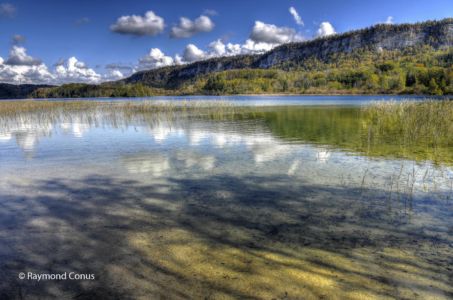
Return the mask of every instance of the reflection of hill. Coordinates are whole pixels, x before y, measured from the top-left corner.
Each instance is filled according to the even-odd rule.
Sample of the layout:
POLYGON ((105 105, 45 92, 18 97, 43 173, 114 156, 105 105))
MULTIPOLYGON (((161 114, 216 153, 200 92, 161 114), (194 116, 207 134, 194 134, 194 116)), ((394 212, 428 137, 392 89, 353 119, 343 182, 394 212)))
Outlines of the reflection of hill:
MULTIPOLYGON (((265 161, 267 156, 277 156, 285 152, 284 145, 282 149, 270 146, 278 138, 293 143, 306 143, 322 145, 327 152, 318 154, 318 161, 328 160, 328 147, 355 152, 369 156, 397 157, 416 160, 429 160, 439 163, 453 164, 453 127, 448 124, 453 122, 445 113, 440 120, 448 125, 430 127, 429 117, 421 120, 419 126, 412 131, 411 123, 407 124, 399 117, 399 113, 391 110, 378 117, 358 107, 310 107, 306 106, 258 107, 244 107, 222 106, 212 108, 195 107, 185 110, 169 106, 156 107, 150 104, 124 105, 103 105, 92 103, 78 108, 75 101, 73 106, 66 109, 60 104, 49 105, 49 114, 42 106, 40 113, 18 112, 11 120, 0 118, 0 141, 5 141, 15 137, 20 148, 30 152, 36 145, 40 136, 50 134, 52 124, 57 124, 63 131, 81 138, 90 127, 102 127, 125 128, 133 126, 146 127, 156 143, 164 143, 171 139, 185 138, 192 147, 208 142, 220 148, 230 145, 242 145, 254 150, 256 162, 265 161)), ((441 109, 429 101, 425 106, 412 108, 415 112, 409 112, 407 117, 417 118, 425 112, 425 107, 434 109, 435 113, 441 109)))
POLYGON ((385 129, 377 128, 375 124, 371 125, 374 120, 359 108, 331 107, 288 107, 262 111, 251 114, 237 115, 236 119, 262 119, 274 136, 294 142, 308 142, 361 153, 370 156, 383 156, 398 157, 417 160, 431 160, 437 163, 453 163, 453 152, 450 148, 453 144, 453 137, 446 132, 437 132, 442 137, 436 145, 432 145, 431 141, 424 135, 414 135, 408 140, 407 131, 401 129, 398 124, 387 123, 385 129))

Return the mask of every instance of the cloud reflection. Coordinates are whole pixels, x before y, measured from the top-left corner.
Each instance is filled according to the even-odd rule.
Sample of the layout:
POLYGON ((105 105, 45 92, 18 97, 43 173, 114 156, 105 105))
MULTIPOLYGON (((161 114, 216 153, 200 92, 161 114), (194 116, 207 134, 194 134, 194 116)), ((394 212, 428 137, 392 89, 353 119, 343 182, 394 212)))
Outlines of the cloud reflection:
POLYGON ((32 153, 35 149, 39 142, 39 139, 43 137, 47 137, 51 135, 53 127, 51 123, 48 122, 34 123, 24 121, 12 125, 7 128, 3 128, 0 134, 0 142, 8 142, 15 139, 17 144, 24 152, 28 153, 32 153))
POLYGON ((130 174, 150 174, 156 177, 164 175, 166 171, 170 170, 170 161, 168 157, 159 153, 152 153, 148 154, 140 154, 133 156, 128 156, 122 159, 123 164, 130 174))
POLYGON ((74 137, 81 138, 83 137, 85 133, 89 131, 91 127, 89 124, 80 122, 77 120, 73 121, 75 122, 67 123, 62 123, 60 124, 60 128, 66 133, 72 133, 74 137))

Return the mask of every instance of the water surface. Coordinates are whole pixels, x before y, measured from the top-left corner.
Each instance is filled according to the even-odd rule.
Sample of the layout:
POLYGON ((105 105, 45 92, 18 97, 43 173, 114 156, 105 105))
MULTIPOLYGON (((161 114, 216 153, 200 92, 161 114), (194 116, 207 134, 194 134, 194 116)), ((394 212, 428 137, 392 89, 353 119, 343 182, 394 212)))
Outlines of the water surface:
POLYGON ((311 97, 301 100, 289 98, 263 100, 257 97, 239 103, 256 106, 253 110, 198 115, 185 112, 158 114, 117 111, 113 113, 91 109, 68 114, 33 112, 2 118, 0 136, 0 294, 13 298, 45 297, 86 299, 94 297, 187 299, 192 298, 225 299, 446 299, 453 297, 453 217, 452 203, 453 191, 452 149, 446 144, 432 149, 420 142, 417 147, 407 146, 396 136, 377 137, 371 143, 361 106, 379 98, 311 97), (95 273, 95 281, 19 281, 16 274, 26 271, 95 273))

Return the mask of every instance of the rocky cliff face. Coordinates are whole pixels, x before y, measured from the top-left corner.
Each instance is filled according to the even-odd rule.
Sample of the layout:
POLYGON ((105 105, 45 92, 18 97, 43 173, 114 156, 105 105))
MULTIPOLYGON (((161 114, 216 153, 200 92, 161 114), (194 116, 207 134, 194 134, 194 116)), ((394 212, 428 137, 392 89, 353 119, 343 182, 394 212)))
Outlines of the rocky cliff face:
POLYGON ((427 45, 437 48, 453 46, 453 18, 414 24, 388 25, 381 24, 369 28, 300 43, 285 44, 261 55, 254 55, 216 58, 181 66, 168 67, 152 70, 139 72, 119 82, 124 83, 135 83, 140 82, 148 86, 173 88, 188 80, 210 73, 233 69, 252 68, 269 68, 284 65, 302 65, 305 59, 313 57, 323 60, 327 59, 330 55, 338 53, 349 53, 358 49, 364 49, 377 51, 403 49, 407 47, 427 45))
POLYGON ((434 48, 449 47, 453 47, 453 19, 447 19, 437 22, 427 22, 418 24, 386 25, 382 24, 366 29, 351 32, 326 38, 300 43, 287 44, 276 48, 262 55, 257 61, 255 66, 259 68, 269 68, 287 62, 298 62, 310 57, 315 57, 323 60, 333 53, 349 53, 358 49, 365 49, 378 51, 387 50, 394 50, 417 46, 428 45, 434 48))
POLYGON ((143 83, 155 87, 166 87, 170 88, 177 87, 181 82, 192 79, 198 76, 210 73, 234 69, 239 69, 251 67, 252 63, 256 60, 257 56, 240 55, 242 56, 216 58, 203 61, 196 62, 188 65, 167 67, 157 69, 148 71, 143 71, 135 73, 128 78, 119 82, 128 83, 143 83))
POLYGON ((373 27, 347 33, 300 43, 295 43, 283 45, 261 55, 228 57, 218 58, 198 62, 183 66, 169 67, 154 70, 139 72, 124 80, 125 83, 134 83, 139 82, 156 87, 176 87, 182 82, 209 73, 233 69, 250 68, 269 68, 281 65, 301 65, 305 59, 313 57, 323 60, 336 53, 349 53, 358 49, 364 49, 377 51, 402 49, 408 47, 427 45, 437 48, 453 46, 453 19, 447 19, 440 21, 415 24, 389 25, 377 25, 373 27))
POLYGON ((231 57, 221 57, 193 63, 188 65, 168 67, 152 70, 139 72, 126 79, 119 81, 125 83, 135 83, 140 82, 148 86, 173 88, 178 86, 184 82, 209 73, 234 69, 253 68, 260 68, 264 69, 284 65, 302 65, 304 60, 313 57, 323 60, 336 53, 348 53, 358 49, 364 49, 377 51, 402 49, 409 47, 428 45, 434 48, 453 47, 453 18, 437 21, 431 21, 414 24, 389 25, 381 24, 368 28, 300 43, 285 44, 261 55, 246 55, 231 57))

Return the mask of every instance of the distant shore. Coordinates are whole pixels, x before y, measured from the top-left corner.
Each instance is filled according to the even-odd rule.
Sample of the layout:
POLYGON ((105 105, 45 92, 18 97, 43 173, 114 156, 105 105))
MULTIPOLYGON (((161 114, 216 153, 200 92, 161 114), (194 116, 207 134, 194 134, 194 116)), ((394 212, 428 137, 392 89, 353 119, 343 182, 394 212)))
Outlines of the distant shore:
POLYGON ((284 97, 291 96, 295 97, 298 96, 302 97, 307 96, 332 97, 337 96, 351 96, 356 97, 365 96, 388 97, 405 97, 426 98, 453 99, 453 95, 440 95, 418 94, 358 94, 360 93, 352 94, 341 93, 319 94, 308 94, 286 93, 267 93, 265 94, 234 94, 212 95, 199 94, 173 95, 159 95, 149 96, 115 97, 60 97, 38 98, 0 98, 0 101, 32 100, 60 99, 68 99, 66 100, 75 99, 113 99, 136 98, 148 98, 169 97, 167 98, 175 97, 179 98, 188 97, 192 98, 197 97, 256 97, 284 97))

